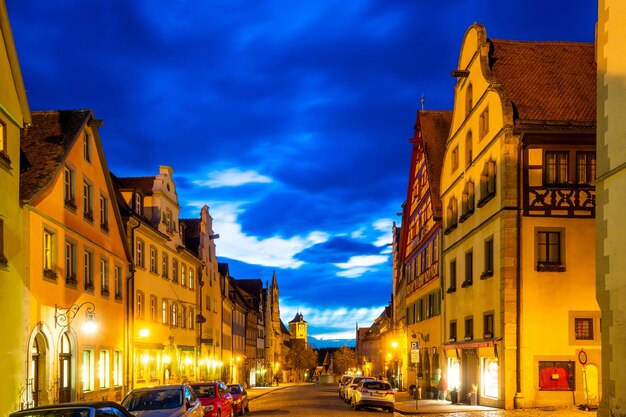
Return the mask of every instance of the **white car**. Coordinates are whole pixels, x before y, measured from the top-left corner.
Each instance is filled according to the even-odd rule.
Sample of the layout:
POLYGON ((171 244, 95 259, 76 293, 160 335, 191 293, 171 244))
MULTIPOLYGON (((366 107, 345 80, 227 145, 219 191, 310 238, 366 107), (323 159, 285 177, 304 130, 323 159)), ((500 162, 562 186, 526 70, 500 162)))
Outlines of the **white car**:
POLYGON ((395 393, 389 383, 381 380, 363 380, 358 385, 354 391, 351 401, 351 406, 357 411, 363 407, 368 407, 381 408, 382 410, 386 410, 390 413, 394 413, 395 393))
POLYGON ((135 389, 128 393, 122 401, 122 405, 128 409, 131 413, 137 417, 204 417, 204 411, 201 403, 194 391, 188 384, 178 384, 176 385, 164 385, 140 388, 135 389))
POLYGON ((374 378, 362 376, 356 376, 349 380, 345 387, 344 392, 344 400, 346 403, 351 404, 351 399, 354 392, 354 391, 359 383, 364 380, 374 380, 374 378))

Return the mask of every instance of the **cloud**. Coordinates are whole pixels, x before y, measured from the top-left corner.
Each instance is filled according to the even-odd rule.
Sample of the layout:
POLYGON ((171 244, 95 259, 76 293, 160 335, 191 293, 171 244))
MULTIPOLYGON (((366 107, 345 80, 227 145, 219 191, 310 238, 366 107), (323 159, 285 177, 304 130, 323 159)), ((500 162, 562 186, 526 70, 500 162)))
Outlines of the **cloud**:
POLYGON ((271 178, 260 174, 252 170, 243 171, 236 168, 232 168, 224 170, 211 172, 208 174, 209 180, 200 180, 192 181, 199 186, 212 188, 227 187, 235 187, 253 183, 271 183, 273 182, 271 178))
POLYGON ((335 265, 344 270, 336 274, 339 276, 351 278, 359 277, 365 273, 377 269, 372 267, 388 262, 389 258, 388 256, 380 255, 358 255, 356 256, 352 256, 346 263, 336 263, 335 265))

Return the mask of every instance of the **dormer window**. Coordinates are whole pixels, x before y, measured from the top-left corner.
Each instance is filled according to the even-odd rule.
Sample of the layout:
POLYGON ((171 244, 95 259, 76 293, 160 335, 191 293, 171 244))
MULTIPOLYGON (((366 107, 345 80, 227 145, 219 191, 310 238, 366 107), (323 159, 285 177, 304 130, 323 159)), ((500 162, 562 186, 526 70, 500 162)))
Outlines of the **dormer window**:
POLYGON ((143 211, 142 202, 142 197, 140 193, 135 193, 134 202, 134 210, 137 215, 142 215, 142 209, 143 211))

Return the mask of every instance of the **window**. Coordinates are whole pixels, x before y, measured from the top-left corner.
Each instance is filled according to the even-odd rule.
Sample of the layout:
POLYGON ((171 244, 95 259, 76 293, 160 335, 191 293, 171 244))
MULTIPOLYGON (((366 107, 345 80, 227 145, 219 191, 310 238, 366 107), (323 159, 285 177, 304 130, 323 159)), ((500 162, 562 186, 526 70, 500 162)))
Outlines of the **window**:
POLYGON ((157 252, 155 247, 151 246, 150 249, 150 272, 157 273, 157 252))
POLYGON ((101 350, 100 355, 98 367, 99 375, 99 389, 110 387, 110 371, 109 350, 101 350))
POLYGON ((457 322, 455 321, 451 321, 449 324, 449 341, 453 342, 457 340, 457 322))
POLYGON ((575 363, 572 361, 539 361, 539 389, 549 391, 575 391, 575 363))
POLYGON ((189 269, 189 289, 194 290, 195 286, 195 281, 194 270, 191 266, 189 269))
POLYGON ((85 132, 83 136, 83 156, 85 161, 90 162, 91 162, 91 147, 90 138, 87 132, 85 132))
POLYGON ((109 265, 107 259, 100 259, 100 281, 101 295, 105 296, 109 296, 109 265))
POLYGON ((81 378, 82 388, 83 392, 92 391, 94 388, 94 365, 93 350, 84 350, 82 357, 82 373, 81 378))
POLYGON ((169 313, 168 301, 165 299, 163 299, 162 302, 162 322, 163 324, 167 324, 168 322, 168 311, 169 313))
POLYGON ((6 258, 4 244, 4 219, 0 219, 0 265, 5 266, 9 265, 8 264, 8 259, 6 258))
POLYGON ((594 340, 594 333, 593 318, 575 318, 574 322, 575 332, 575 340, 594 340))
POLYGON ((105 195, 101 194, 100 196, 99 203, 100 225, 101 229, 105 231, 109 230, 108 226, 109 222, 109 208, 108 199, 105 195))
POLYGON ((459 165, 459 150, 457 145, 451 152, 451 173, 454 173, 457 169, 459 165))
POLYGON ((545 181, 546 185, 562 185, 569 182, 569 156, 568 152, 546 152, 545 171, 545 181))
POLYGON ((465 165, 467 169, 471 166, 473 159, 473 140, 472 133, 473 132, 469 131, 466 137, 465 144, 465 165))
POLYGON ((122 351, 114 351, 114 360, 113 367, 114 365, 113 376, 113 381, 115 387, 123 385, 123 358, 122 351))
POLYGON ((162 275, 164 278, 168 278, 169 264, 168 256, 164 251, 162 254, 162 275))
POLYGON ((157 320, 157 297, 151 294, 150 299, 150 320, 156 322, 157 320))
POLYGON ((484 270, 480 278, 483 279, 493 276, 494 264, 494 243, 493 238, 490 238, 484 241, 484 270))
POLYGON ((462 213, 460 221, 463 221, 469 217, 474 211, 474 204, 475 200, 474 195, 474 182, 470 180, 470 181, 466 182, 462 196, 462 204, 461 202, 462 213))
POLYGON ((595 152, 580 152, 576 154, 577 164, 577 184, 582 185, 591 185, 596 177, 596 156, 595 152))
POLYGON ((48 229, 44 229, 43 234, 43 268, 44 276, 49 278, 56 279, 56 237, 54 233, 48 229))
POLYGON ((172 262, 172 282, 178 282, 178 261, 177 259, 173 259, 172 262))
POLYGON ((561 243, 561 232, 557 231, 536 231, 536 238, 537 262, 537 270, 541 272, 546 271, 559 272, 566 271, 562 261, 562 257, 563 249, 561 243))
POLYGON ((466 317, 465 320, 465 336, 464 334, 465 340, 473 340, 473 317, 466 317))
POLYGON ((424 308, 423 307, 423 299, 419 299, 417 302, 416 307, 416 321, 419 322, 423 320, 424 319, 423 312, 424 308))
POLYGON ((181 263, 181 284, 184 288, 187 284, 186 285, 187 272, 187 268, 185 263, 181 263))
POLYGON ((135 193, 134 200, 134 208, 135 214, 140 215, 141 217, 142 213, 143 206, 142 201, 143 203, 141 194, 137 193, 135 193))
POLYGON ((479 140, 481 140, 486 137, 489 131, 489 109, 488 107, 483 110, 483 111, 480 116, 479 121, 479 140))
POLYGON ((457 227, 458 223, 458 206, 456 197, 452 197, 449 201, 447 208, 447 226, 446 231, 448 233, 457 227))
POLYGON ((471 83, 469 83, 466 89, 465 100, 465 107, 466 113, 465 111, 466 117, 470 113, 473 107, 473 87, 471 83))
POLYGON ((485 339, 492 338, 494 337, 494 314, 492 313, 488 313, 483 315, 483 335, 485 339))
POLYGON ((137 266, 143 267, 144 265, 144 261, 143 257, 144 253, 144 242, 138 239, 136 242, 136 257, 135 262, 137 266))
POLYGON ((84 278, 84 286, 85 290, 94 290, 93 271, 93 255, 91 251, 85 250, 83 256, 84 278))
POLYGON ((172 213, 170 209, 165 209, 165 214, 163 219, 163 223, 164 223, 166 227, 166 231, 169 233, 173 233, 172 222, 172 213))
POLYGON ((171 307, 170 308, 170 325, 173 326, 177 326, 178 324, 178 309, 176 303, 172 303, 171 307))
POLYGON ((192 308, 191 307, 188 311, 188 326, 186 326, 190 329, 194 329, 195 318, 194 309, 192 308))
POLYGON ((447 292, 451 293, 456 291, 456 279, 457 281, 456 274, 456 260, 452 260, 450 263, 450 267, 449 286, 447 292))
POLYGON ((144 304, 145 300, 144 297, 144 293, 141 291, 137 291, 136 296, 136 317, 140 319, 144 319, 144 304))
POLYGON ((117 300, 121 300, 122 298, 122 270, 121 266, 117 265, 115 265, 114 270, 114 283, 115 299, 117 300))
POLYGON ((77 284, 76 271, 76 245, 72 242, 66 240, 65 247, 65 271, 66 283, 77 284))
POLYGON ((76 200, 75 195, 76 191, 75 178, 75 171, 67 166, 64 169, 64 201, 66 206, 75 209, 76 207, 76 200))
POLYGON ((7 158, 8 157, 7 144, 7 137, 6 126, 1 120, 0 123, 0 153, 3 157, 7 158))
POLYGON ((84 179, 83 184, 83 214, 85 219, 92 221, 93 219, 93 187, 91 183, 84 179))
POLYGON ((180 312, 179 323, 181 327, 182 328, 186 328, 187 322, 187 311, 184 305, 181 305, 180 308, 180 312))
POLYGON ((477 206, 481 207, 494 197, 496 193, 496 165, 495 161, 491 160, 486 162, 481 174, 480 183, 480 200, 477 206))
POLYGON ((464 288, 472 285, 473 281, 473 253, 474 252, 470 251, 465 254, 465 278, 462 284, 463 289, 464 288))

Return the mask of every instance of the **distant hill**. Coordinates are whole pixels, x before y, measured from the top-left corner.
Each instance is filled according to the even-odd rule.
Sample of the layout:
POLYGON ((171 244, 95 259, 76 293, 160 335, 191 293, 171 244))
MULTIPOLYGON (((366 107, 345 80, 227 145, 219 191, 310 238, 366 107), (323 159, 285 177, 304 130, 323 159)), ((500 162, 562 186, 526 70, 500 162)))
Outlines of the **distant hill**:
POLYGON ((311 347, 315 349, 332 348, 336 348, 346 346, 354 348, 355 346, 355 339, 317 339, 313 337, 309 336, 308 338, 308 342, 311 347))

